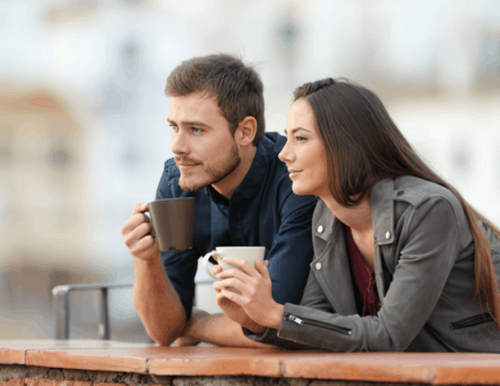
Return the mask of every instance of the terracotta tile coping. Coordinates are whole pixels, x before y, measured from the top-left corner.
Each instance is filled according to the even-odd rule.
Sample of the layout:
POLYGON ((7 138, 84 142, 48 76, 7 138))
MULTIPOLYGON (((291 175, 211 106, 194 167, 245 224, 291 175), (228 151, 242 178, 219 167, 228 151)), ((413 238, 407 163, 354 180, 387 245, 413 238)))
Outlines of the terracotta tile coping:
POLYGON ((160 347, 156 345, 130 343, 113 341, 79 340, 58 341, 54 340, 0 340, 0 364, 15 364, 56 368, 138 373, 169 376, 221 376, 236 375, 361 381, 445 384, 500 384, 500 354, 464 353, 333 353, 321 351, 291 351, 275 349, 257 349, 210 347, 160 347))

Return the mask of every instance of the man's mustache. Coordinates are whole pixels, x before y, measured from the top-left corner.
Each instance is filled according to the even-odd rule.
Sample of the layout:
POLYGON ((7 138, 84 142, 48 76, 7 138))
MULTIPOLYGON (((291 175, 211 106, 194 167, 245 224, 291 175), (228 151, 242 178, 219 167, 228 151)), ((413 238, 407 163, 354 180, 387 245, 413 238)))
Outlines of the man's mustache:
POLYGON ((194 164, 199 165, 204 163, 201 160, 193 158, 188 157, 176 156, 175 155, 174 160, 176 163, 177 164, 194 164))

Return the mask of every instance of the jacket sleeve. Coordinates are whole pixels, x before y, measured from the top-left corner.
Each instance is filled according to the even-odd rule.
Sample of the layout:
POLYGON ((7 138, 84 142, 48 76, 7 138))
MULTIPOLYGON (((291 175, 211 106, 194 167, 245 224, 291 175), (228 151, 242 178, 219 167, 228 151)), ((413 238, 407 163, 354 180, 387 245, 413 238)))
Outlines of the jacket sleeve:
MULTIPOLYGON (((278 346, 287 349, 316 349, 320 346, 312 344, 304 344, 294 340, 295 339, 285 339, 278 337, 278 330, 270 328, 260 334, 256 334, 245 328, 243 328, 243 332, 246 337, 258 342, 278 346)), ((306 299, 308 306, 326 311, 331 313, 332 311, 322 291, 321 291, 315 278, 311 271, 310 271, 301 304, 306 299)), ((290 307, 290 304, 286 302, 286 306, 290 307)))
POLYGON ((344 316, 337 313, 332 313, 322 307, 318 307, 318 301, 313 297, 299 305, 285 304, 285 313, 277 337, 333 351, 402 351, 410 344, 425 325, 440 298, 449 274, 456 260, 460 247, 458 223, 451 203, 440 196, 428 199, 412 212, 403 227, 409 227, 404 239, 395 240, 402 246, 392 281, 384 298, 382 307, 377 316, 360 317, 356 315, 344 316))

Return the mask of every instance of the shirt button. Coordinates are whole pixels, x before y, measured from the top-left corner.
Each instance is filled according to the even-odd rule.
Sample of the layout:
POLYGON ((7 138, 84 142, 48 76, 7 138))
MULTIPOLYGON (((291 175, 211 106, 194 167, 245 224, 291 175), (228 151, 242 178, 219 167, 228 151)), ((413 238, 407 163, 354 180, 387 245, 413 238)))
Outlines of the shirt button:
POLYGON ((387 240, 388 239, 391 237, 391 233, 389 232, 390 231, 386 232, 385 236, 387 240))
POLYGON ((317 270, 320 270, 322 266, 322 264, 318 262, 315 266, 317 270))
POLYGON ((324 231, 324 227, 321 225, 320 224, 317 228, 317 232, 320 233, 322 233, 324 231))

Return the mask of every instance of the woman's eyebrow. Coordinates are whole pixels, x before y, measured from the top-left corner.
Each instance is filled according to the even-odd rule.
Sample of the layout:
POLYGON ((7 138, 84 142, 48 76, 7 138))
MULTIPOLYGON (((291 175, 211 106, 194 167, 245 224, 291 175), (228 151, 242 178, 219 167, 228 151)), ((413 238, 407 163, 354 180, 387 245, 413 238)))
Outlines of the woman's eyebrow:
MULTIPOLYGON (((293 134, 301 130, 308 132, 312 132, 311 131, 302 127, 297 127, 291 130, 292 135, 293 134)), ((285 131, 286 133, 286 130, 285 131)))

